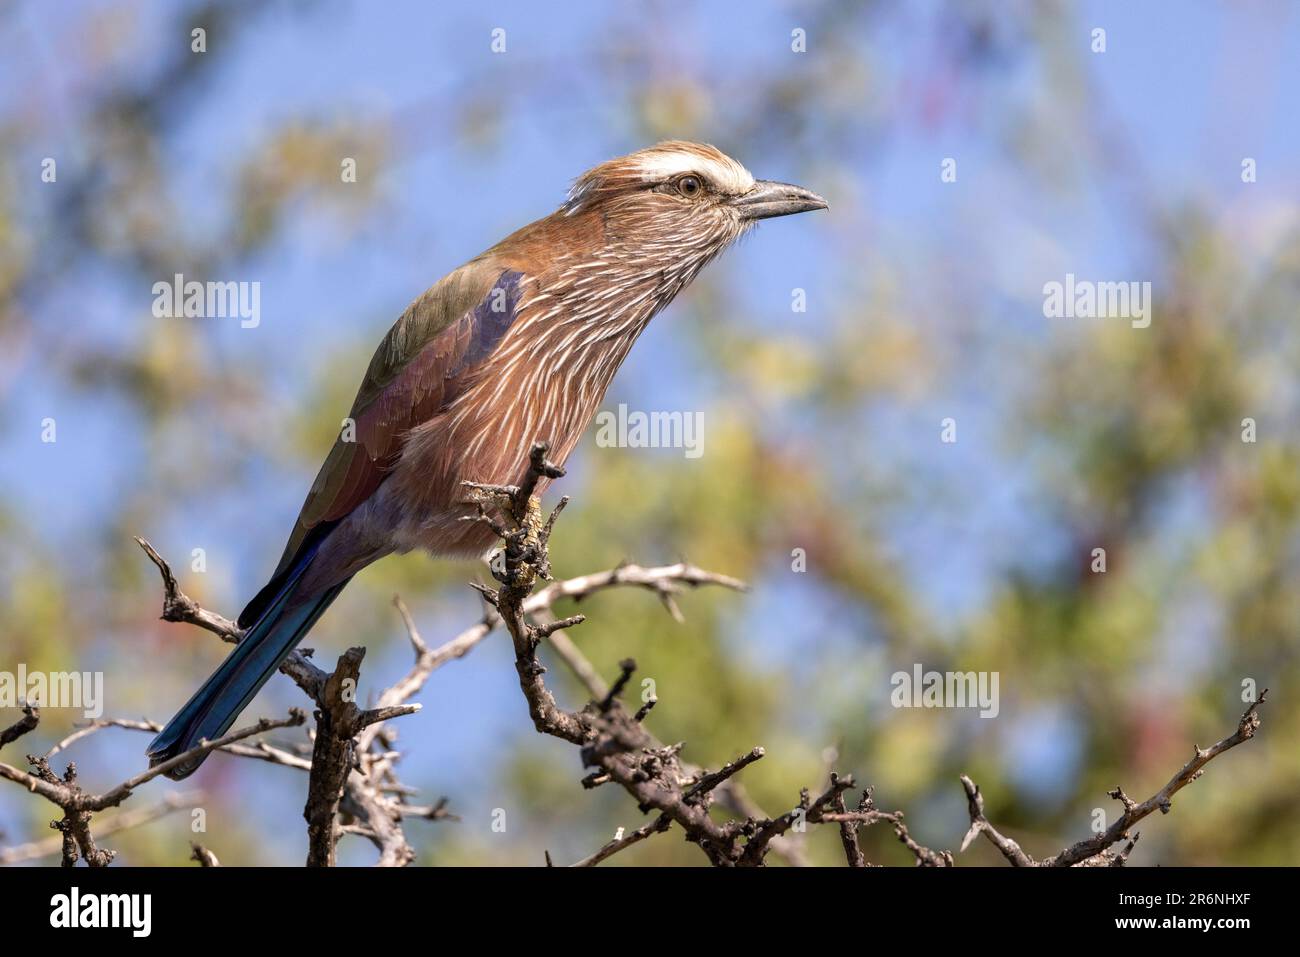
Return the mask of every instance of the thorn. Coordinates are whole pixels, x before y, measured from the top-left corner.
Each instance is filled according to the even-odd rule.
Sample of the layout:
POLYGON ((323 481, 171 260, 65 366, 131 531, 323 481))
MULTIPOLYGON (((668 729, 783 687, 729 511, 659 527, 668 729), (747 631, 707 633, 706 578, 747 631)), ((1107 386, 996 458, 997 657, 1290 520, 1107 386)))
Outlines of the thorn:
POLYGON ((535 632, 537 636, 544 639, 551 635, 556 631, 572 627, 585 621, 586 619, 585 615, 578 614, 564 619, 560 619, 535 626, 535 632))
POLYGON ((660 594, 661 600, 664 606, 673 619, 679 624, 685 624, 685 617, 680 608, 677 604, 670 590, 666 589, 661 589, 660 594))
POLYGON ((637 667, 635 660, 630 658, 620 661, 621 674, 600 704, 600 712, 607 712, 611 709, 615 700, 623 691, 637 667))
POLYGON ((494 608, 499 607, 499 598, 496 591, 478 582, 470 582, 470 587, 477 591, 486 602, 494 608))
POLYGON ((639 708, 634 717, 634 721, 638 723, 642 722, 652 709, 657 705, 658 701, 657 697, 651 697, 639 708))

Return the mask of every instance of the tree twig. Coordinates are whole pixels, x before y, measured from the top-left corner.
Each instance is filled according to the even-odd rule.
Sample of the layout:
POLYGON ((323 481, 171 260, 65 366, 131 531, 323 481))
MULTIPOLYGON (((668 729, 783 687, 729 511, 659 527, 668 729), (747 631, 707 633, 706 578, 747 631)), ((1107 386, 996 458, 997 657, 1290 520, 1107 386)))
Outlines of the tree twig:
POLYGON ((1266 699, 1268 689, 1264 689, 1242 715, 1235 732, 1206 749, 1193 745, 1193 757, 1152 797, 1140 803, 1134 802, 1117 786, 1108 795, 1121 802, 1124 809, 1120 816, 1102 833, 1080 841, 1049 857, 1038 862, 1021 849, 1017 843, 999 833, 985 818, 983 799, 979 789, 967 775, 961 775, 961 781, 967 793, 971 825, 962 843, 962 850, 966 849, 979 833, 983 833, 1013 865, 1053 867, 1102 864, 1119 866, 1125 862, 1137 839, 1136 833, 1130 840, 1129 830, 1138 822, 1158 810, 1165 814, 1171 810, 1173 795, 1200 777, 1205 766, 1217 756, 1253 738, 1260 725, 1259 709, 1266 699), (1114 845, 1127 839, 1130 843, 1118 853, 1108 850, 1114 845))

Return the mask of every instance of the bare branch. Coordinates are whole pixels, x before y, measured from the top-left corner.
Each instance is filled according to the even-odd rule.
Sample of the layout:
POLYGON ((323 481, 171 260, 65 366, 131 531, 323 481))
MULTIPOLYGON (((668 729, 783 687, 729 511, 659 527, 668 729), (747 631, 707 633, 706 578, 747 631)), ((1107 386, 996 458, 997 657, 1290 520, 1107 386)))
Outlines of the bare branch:
POLYGON ((39 707, 24 702, 22 709, 24 716, 12 725, 0 732, 0 747, 7 745, 33 730, 38 726, 40 719, 39 707))
POLYGON ((595 866, 617 853, 657 833, 661 833, 670 829, 673 821, 666 816, 662 815, 653 821, 624 836, 613 839, 594 853, 570 866, 575 867, 590 867, 595 866))
MULTIPOLYGON (((490 496, 495 509, 512 519, 510 527, 501 526, 499 532, 505 544, 503 568, 493 572, 501 584, 490 600, 511 635, 516 654, 516 671, 535 726, 541 732, 580 745, 584 766, 597 769, 582 780, 586 788, 614 782, 632 795, 643 812, 659 812, 655 821, 632 836, 637 840, 674 822, 683 828, 687 839, 700 846, 715 866, 761 865, 767 853, 801 820, 818 821, 828 806, 852 784, 852 778, 833 778, 831 789, 814 801, 805 792, 799 808, 775 819, 716 821, 709 812, 713 792, 727 786, 738 772, 764 755, 759 747, 713 773, 685 767, 679 757, 680 745, 666 746, 654 739, 641 724, 648 708, 629 714, 617 699, 637 667, 630 658, 621 663, 619 677, 607 691, 573 644, 561 644, 563 656, 591 691, 605 691, 580 713, 563 710, 542 680, 546 670, 537 659, 538 647, 548 635, 555 646, 558 633, 552 622, 534 623, 528 616, 548 609, 560 597, 578 597, 615 584, 636 584, 656 590, 672 612, 681 613, 671 601, 678 580, 690 584, 718 584, 743 590, 743 583, 684 565, 670 566, 672 574, 648 574, 631 565, 568 583, 554 583, 530 598, 533 585, 545 576, 552 519, 542 524, 539 500, 524 495, 536 485, 546 444, 534 445, 529 480, 519 487, 472 486, 481 504, 490 496)), ((592 857, 602 859, 626 845, 613 841, 592 857)), ((919 857, 952 860, 911 842, 919 857)), ((890 819, 906 834, 896 816, 890 819)))
MULTIPOLYGON (((178 810, 194 807, 203 801, 203 792, 170 793, 156 804, 152 806, 119 813, 98 823, 95 828, 101 838, 143 826, 178 810)), ((57 855, 62 851, 64 840, 62 836, 54 836, 46 839, 12 847, 0 849, 0 867, 57 855)))
POLYGON ((151 721, 140 721, 128 719, 97 719, 88 722, 58 742, 47 751, 45 756, 49 758, 64 750, 72 744, 102 729, 113 727, 147 731, 155 733, 161 730, 161 725, 151 721))
POLYGON ((191 859, 195 861, 202 867, 219 867, 220 863, 216 855, 212 851, 197 843, 193 842, 191 844, 192 852, 191 859))
POLYGON ((118 785, 104 794, 84 798, 78 803, 82 809, 95 811, 118 805, 141 785, 177 767, 183 766, 190 760, 238 741, 279 728, 298 726, 304 723, 305 715, 300 709, 291 708, 287 718, 274 720, 264 718, 252 725, 212 741, 201 741, 197 746, 156 765, 118 785))
MULTIPOLYGON (((166 621, 190 623, 214 633, 229 643, 238 643, 244 634, 236 622, 203 608, 199 603, 182 592, 170 567, 148 541, 136 536, 136 541, 159 570, 164 586, 164 599, 161 619, 166 621)), ((281 664, 279 670, 290 677, 312 698, 316 698, 326 673, 311 662, 303 651, 296 650, 281 664)))
POLYGON ((960 779, 967 795, 971 825, 963 839, 960 848, 962 852, 968 849, 978 835, 982 832, 1014 866, 1035 866, 1035 862, 1021 848, 1015 841, 1002 835, 989 823, 984 814, 984 799, 978 787, 967 775, 961 775, 960 779))
MULTIPOLYGON (((858 832, 861 822, 853 820, 842 820, 840 824, 840 835, 847 862, 850 867, 859 868, 866 866, 866 862, 858 840, 858 832)), ((838 814, 844 814, 848 811, 842 791, 835 794, 832 804, 833 810, 838 814)), ((858 810, 860 814, 871 810, 871 790, 865 789, 858 810)))
MULTIPOLYGON (((29 755, 30 773, 0 762, 0 774, 62 808, 58 837, 0 851, 0 865, 60 853, 65 864, 108 865, 115 853, 98 847, 90 827, 92 814, 119 804, 146 782, 215 749, 308 772, 308 865, 333 865, 341 835, 363 836, 379 850, 379 866, 404 866, 416 857, 401 828, 405 819, 456 820, 445 797, 430 806, 408 801, 417 791, 398 780, 395 718, 420 710, 411 700, 441 665, 465 654, 502 623, 511 637, 519 683, 536 730, 579 746, 586 788, 612 784, 626 791, 651 820, 628 834, 622 833, 573 866, 593 866, 647 838, 677 826, 717 866, 762 866, 772 852, 799 866, 809 863, 800 840, 807 824, 836 826, 849 867, 868 867, 859 838, 860 828, 887 822, 919 866, 952 867, 952 854, 922 846, 910 836, 901 811, 877 810, 868 787, 853 811, 845 800, 854 778, 830 772, 828 787, 815 798, 804 788, 794 809, 771 818, 747 794, 738 777, 766 752, 758 746, 713 771, 683 761, 681 743, 664 744, 643 726, 657 699, 648 699, 634 711, 621 700, 638 666, 632 659, 622 660, 618 677, 608 685, 565 632, 587 620, 582 614, 557 619, 552 607, 563 599, 579 600, 604 589, 628 585, 652 591, 675 619, 682 620, 676 597, 683 588, 710 585, 745 591, 744 582, 685 563, 650 568, 631 564, 558 582, 550 580, 549 542, 567 497, 543 520, 538 488, 565 472, 546 458, 547 444, 538 442, 531 450, 528 474, 518 487, 464 483, 478 513, 470 519, 490 526, 504 542, 503 563, 492 568, 499 587, 476 586, 488 606, 482 621, 434 649, 422 637, 409 610, 397 595, 393 599, 415 657, 409 671, 365 710, 356 704, 364 648, 349 648, 329 674, 297 651, 282 667, 316 703, 316 728, 310 744, 288 749, 246 739, 271 729, 304 724, 306 715, 294 708, 287 719, 260 722, 165 761, 101 794, 84 793, 71 762, 60 777, 50 768, 49 758, 106 727, 156 732, 159 725, 142 719, 98 719, 81 726, 52 746, 43 758, 29 755), (547 642, 589 693, 590 703, 576 712, 563 709, 546 683, 537 650, 547 642)), ((1267 690, 1244 712, 1236 732, 1207 749, 1195 748, 1193 756, 1153 798, 1136 803, 1117 787, 1109 793, 1124 809, 1110 829, 1038 862, 988 821, 979 787, 962 775, 971 823, 960 848, 965 851, 981 833, 1015 866, 1124 866, 1139 837, 1129 829, 1157 809, 1169 812, 1173 795, 1200 776, 1210 759, 1254 736, 1267 690)), ((236 622, 205 609, 182 592, 169 566, 146 540, 136 540, 160 571, 164 588, 163 620, 193 623, 232 643, 244 637, 236 622)), ((175 794, 158 806, 122 813, 95 827, 101 836, 140 825, 186 804, 175 794)), ((8 744, 38 727, 40 711, 31 705, 17 723, 0 732, 0 745, 8 744)), ((192 858, 203 866, 219 866, 213 852, 195 843, 192 858)))
POLYGON ((317 726, 304 817, 308 823, 309 848, 307 866, 334 866, 337 840, 335 820, 345 784, 354 764, 354 736, 360 729, 360 713, 354 702, 365 648, 353 647, 340 656, 335 671, 324 681, 319 709, 316 713, 317 726))
POLYGON ((1016 842, 1000 834, 984 817, 983 800, 978 787, 965 774, 960 778, 967 794, 971 820, 971 826, 962 842, 962 850, 966 850, 977 834, 982 833, 1016 866, 1072 866, 1123 865, 1138 838, 1135 833, 1130 840, 1129 831, 1134 824, 1158 810, 1165 814, 1171 810, 1173 795, 1201 776, 1205 765, 1222 753, 1252 738, 1260 726, 1258 710, 1266 699, 1268 689, 1264 689, 1243 714, 1234 733, 1207 749, 1193 745, 1193 756, 1155 795, 1141 803, 1133 802, 1118 786, 1108 794, 1123 805, 1124 811, 1105 832, 1079 842, 1048 858, 1036 861, 1022 850, 1016 842), (1119 852, 1107 850, 1124 839, 1130 842, 1119 852))
POLYGON ((180 590, 177 580, 169 565, 146 539, 135 537, 137 543, 159 570, 164 585, 164 599, 161 619, 170 622, 183 622, 193 624, 219 635, 228 642, 237 643, 243 635, 236 622, 205 609, 197 602, 180 590))

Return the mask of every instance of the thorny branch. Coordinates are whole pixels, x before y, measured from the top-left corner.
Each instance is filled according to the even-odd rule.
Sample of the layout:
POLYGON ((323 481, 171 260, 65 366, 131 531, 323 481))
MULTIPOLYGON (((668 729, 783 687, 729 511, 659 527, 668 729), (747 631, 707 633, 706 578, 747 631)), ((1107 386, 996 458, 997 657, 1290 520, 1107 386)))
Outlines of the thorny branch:
MULTIPOLYGON (((374 709, 362 710, 344 690, 357 688, 363 649, 352 649, 341 657, 334 672, 326 672, 310 660, 311 651, 296 651, 281 668, 314 700, 316 728, 307 743, 286 747, 236 734, 203 747, 308 772, 308 797, 303 815, 308 820, 310 864, 332 864, 337 843, 343 833, 364 836, 378 848, 380 865, 405 865, 415 857, 401 827, 407 819, 455 820, 445 797, 425 806, 409 801, 415 792, 397 779, 396 731, 388 720, 419 709, 410 702, 437 668, 468 653, 500 624, 500 616, 490 609, 479 623, 444 644, 431 648, 422 638, 405 604, 394 598, 416 659, 405 676, 378 696, 374 709)), ((685 563, 647 568, 633 564, 549 584, 526 598, 527 613, 543 616, 561 599, 579 600, 604 589, 624 586, 651 590, 678 616, 673 598, 679 587, 712 584, 743 590, 742 582, 685 563)), ((233 620, 204 608, 182 591, 169 565, 147 541, 136 540, 159 571, 164 588, 162 620, 194 624, 236 644, 244 634, 233 620)), ((87 722, 49 748, 44 762, 107 727, 156 733, 160 725, 148 720, 109 718, 87 722)), ((45 779, 14 768, 3 774, 58 804, 69 795, 45 779)), ((111 833, 156 819, 164 810, 156 807, 148 813, 121 814, 99 826, 100 833, 111 833)), ((0 851, 0 861, 26 859, 60 850, 40 842, 0 851)), ((37 727, 40 712, 32 706, 19 722, 2 732, 5 745, 37 727)), ((77 826, 90 847, 90 809, 83 808, 77 826)), ((559 629, 574 622, 567 620, 541 628, 554 639, 560 638, 559 629)), ((108 863, 112 854, 93 853, 84 857, 90 863, 108 863)), ((206 866, 215 866, 216 856, 207 848, 197 858, 206 866)), ((147 772, 152 778, 173 765, 169 764, 147 772)), ((133 778, 128 791, 144 782, 133 778)), ((737 803, 748 799, 737 789, 737 803)))
MULTIPOLYGON (((170 793, 154 805, 122 812, 99 823, 95 829, 99 838, 140 827, 180 810, 190 809, 199 805, 203 799, 202 792, 170 793)), ((59 855, 64 847, 61 835, 0 850, 0 866, 20 863, 59 855)))
POLYGON ((1024 852, 1015 841, 999 833, 984 815, 984 802, 978 786, 966 775, 960 776, 968 801, 971 825, 962 843, 963 852, 981 832, 1015 866, 1122 866, 1139 837, 1139 832, 1128 834, 1134 825, 1157 810, 1167 814, 1172 808, 1172 796, 1202 775, 1204 766, 1220 754, 1252 738, 1260 726, 1259 708, 1266 699, 1269 690, 1265 688, 1243 713, 1235 732, 1205 750, 1193 744, 1193 756, 1155 795, 1140 804, 1132 801, 1118 785, 1107 795, 1121 803, 1124 809, 1120 816, 1102 833, 1078 842, 1050 857, 1037 861, 1024 852), (1125 839, 1128 844, 1118 852, 1109 849, 1125 839))
MULTIPOLYGON (((355 703, 364 648, 350 648, 329 673, 310 660, 311 650, 295 651, 280 668, 314 701, 316 727, 309 740, 286 748, 253 738, 272 730, 305 724, 304 712, 293 708, 286 719, 260 721, 149 769, 100 794, 85 793, 70 762, 60 777, 50 767, 50 758, 105 727, 157 732, 151 720, 107 719, 88 722, 52 746, 43 757, 28 755, 31 773, 0 762, 0 775, 59 806, 64 816, 51 824, 59 837, 0 850, 0 865, 61 853, 64 865, 106 866, 115 854, 98 846, 91 831, 92 815, 122 803, 147 781, 210 750, 307 771, 308 865, 332 865, 343 834, 362 835, 378 848, 380 866, 404 866, 416 858, 401 828, 405 819, 454 820, 445 797, 428 806, 409 802, 416 791, 399 781, 395 766, 401 757, 390 720, 420 710, 411 700, 441 665, 463 656, 503 623, 513 642, 519 683, 536 729, 576 745, 588 774, 580 781, 586 789, 614 783, 630 794, 649 822, 608 842, 573 866, 592 866, 659 833, 678 829, 717 866, 762 866, 771 852, 799 866, 808 863, 799 837, 809 824, 836 826, 849 867, 869 866, 859 842, 860 828, 887 823, 919 866, 952 867, 953 855, 921 845, 911 837, 900 811, 879 811, 867 787, 851 811, 845 797, 855 780, 831 772, 828 787, 815 797, 805 787, 793 809, 771 818, 747 794, 738 777, 766 753, 757 746, 714 771, 684 761, 682 744, 664 744, 643 726, 657 700, 651 699, 630 713, 620 698, 637 669, 633 659, 622 661, 616 681, 608 685, 565 632, 586 620, 580 615, 556 619, 551 608, 564 598, 576 601, 608 588, 627 586, 653 591, 676 621, 683 617, 675 598, 684 585, 746 590, 744 582, 683 563, 652 568, 632 564, 561 581, 551 580, 549 542, 567 497, 543 520, 537 489, 540 480, 563 477, 564 470, 547 460, 545 442, 532 448, 526 480, 518 487, 465 483, 478 513, 467 520, 488 524, 504 543, 492 569, 497 589, 476 585, 488 607, 481 621, 437 648, 426 644, 401 598, 393 599, 415 656, 411 669, 364 710, 355 703), (592 698, 580 711, 564 710, 546 685, 538 651, 544 642, 579 680, 592 698), (714 804, 732 816, 719 819, 714 804)), ((964 852, 981 833, 1015 866, 1123 866, 1139 837, 1129 829, 1156 810, 1168 813, 1173 795, 1200 776, 1208 761, 1254 736, 1267 690, 1243 714, 1235 733, 1193 756, 1154 797, 1138 804, 1117 787, 1109 794, 1123 805, 1123 813, 1107 830, 1038 861, 987 821, 979 788, 963 774, 971 824, 960 846, 964 852)), ((234 644, 244 636, 236 622, 204 608, 181 590, 169 566, 147 541, 135 539, 161 573, 164 592, 162 620, 195 624, 234 644)), ((171 794, 152 807, 123 812, 95 826, 101 837, 144 824, 201 800, 193 794, 171 794)), ((38 728, 40 709, 30 704, 16 723, 0 732, 2 747, 38 728)), ((201 866, 220 866, 214 851, 193 843, 191 858, 201 866)))
MULTIPOLYGON (((578 745, 584 767, 595 769, 582 780, 587 788, 614 782, 633 796, 642 812, 657 815, 650 824, 612 842, 579 863, 592 864, 676 824, 717 866, 758 866, 789 831, 820 822, 828 807, 853 784, 852 778, 833 778, 829 789, 813 800, 805 789, 796 808, 775 818, 753 813, 719 822, 710 811, 716 794, 746 767, 764 757, 763 748, 754 748, 714 772, 691 766, 680 759, 681 745, 665 745, 644 728, 648 706, 629 713, 619 697, 637 667, 631 659, 623 661, 619 678, 607 690, 567 638, 557 643, 564 630, 582 623, 582 616, 539 622, 529 617, 528 600, 536 581, 549 579, 548 547, 559 509, 543 521, 540 503, 532 493, 540 477, 558 478, 564 472, 545 458, 549 446, 540 442, 531 449, 529 478, 521 487, 472 485, 469 489, 480 509, 474 520, 488 523, 504 542, 503 560, 492 566, 498 589, 480 589, 511 635, 516 654, 516 672, 535 727, 541 732, 578 745), (547 640, 561 649, 561 656, 593 691, 593 700, 579 712, 562 709, 543 680, 546 670, 537 657, 538 647, 547 640), (505 523, 492 517, 492 512, 505 517, 505 523)), ((951 859, 912 842, 899 815, 874 814, 859 825, 889 819, 921 863, 951 863, 951 859)), ((719 581, 715 577, 698 581, 744 587, 737 581, 719 581)), ((681 612, 664 592, 670 612, 679 617, 681 612)))
MULTIPOLYGON (((61 777, 52 770, 48 758, 29 754, 26 759, 34 771, 30 773, 0 762, 0 776, 19 784, 40 795, 63 810, 63 817, 50 825, 61 832, 62 864, 71 867, 81 858, 91 867, 108 866, 116 852, 98 847, 90 829, 91 818, 94 813, 119 805, 139 787, 150 780, 203 754, 278 728, 300 725, 306 720, 300 709, 292 709, 287 718, 274 721, 262 718, 255 724, 210 742, 205 741, 193 748, 132 777, 107 791, 98 794, 85 792, 79 782, 75 763, 69 763, 61 777)), ((39 713, 27 706, 24 719, 3 734, 3 740, 12 741, 37 727, 39 713)), ((143 823, 153 817, 144 817, 134 823, 143 823)), ((4 857, 15 852, 4 852, 4 857)))
MULTIPOLYGON (((164 597, 161 619, 165 621, 190 623, 214 633, 228 643, 236 644, 243 638, 243 632, 236 622, 205 609, 179 589, 177 581, 168 564, 148 541, 136 536, 135 541, 158 568, 163 581, 164 597)), ((280 667, 280 671, 293 679, 309 697, 315 699, 327 675, 309 659, 310 651, 296 649, 280 667)))
MULTIPOLYGON (((637 666, 630 659, 622 663, 620 677, 607 689, 564 631, 584 621, 581 616, 555 621, 528 607, 535 582, 549 579, 548 549, 559 507, 543 523, 540 502, 531 493, 540 477, 557 478, 564 472, 546 459, 547 444, 538 442, 531 451, 529 477, 522 487, 472 485, 470 490, 481 507, 475 520, 489 523, 504 542, 503 561, 492 568, 500 586, 494 591, 480 589, 512 636, 520 685, 538 731, 579 745, 584 766, 593 769, 582 781, 587 788, 615 782, 635 798, 642 813, 656 813, 651 823, 609 843, 578 864, 591 865, 676 824, 718 866, 759 866, 790 830, 821 823, 837 823, 848 864, 854 868, 867 865, 857 838, 860 827, 887 822, 919 866, 953 866, 953 854, 924 847, 912 838, 900 813, 877 810, 870 789, 864 791, 855 811, 848 811, 844 794, 855 786, 852 778, 831 773, 829 788, 815 798, 804 788, 794 809, 772 819, 754 811, 721 823, 708 811, 715 793, 731 785, 742 769, 764 757, 763 748, 755 748, 714 772, 689 766, 680 759, 681 745, 664 746, 642 725, 654 701, 629 714, 618 698, 637 666), (545 683, 537 649, 546 640, 591 692, 592 700, 578 712, 561 709, 545 683), (490 516, 489 508, 510 520, 504 524, 490 516)), ((1197 777, 1208 760, 1252 736, 1258 726, 1257 703, 1243 716, 1238 733, 1207 750, 1197 749, 1194 757, 1155 798, 1136 806, 1117 789, 1114 795, 1125 803, 1125 813, 1106 833, 1081 842, 1042 863, 1065 865, 1097 862, 1123 864, 1134 843, 1115 853, 1105 850, 1127 837, 1128 827, 1157 808, 1168 811, 1170 795, 1197 777)), ((1000 834, 983 818, 983 803, 973 783, 963 776, 971 806, 972 826, 961 849, 966 849, 977 833, 984 832, 1015 863, 1032 862, 1014 842, 1000 834)), ((662 596, 674 617, 681 616, 669 593, 662 596)), ((715 582, 743 588, 738 581, 715 582)))

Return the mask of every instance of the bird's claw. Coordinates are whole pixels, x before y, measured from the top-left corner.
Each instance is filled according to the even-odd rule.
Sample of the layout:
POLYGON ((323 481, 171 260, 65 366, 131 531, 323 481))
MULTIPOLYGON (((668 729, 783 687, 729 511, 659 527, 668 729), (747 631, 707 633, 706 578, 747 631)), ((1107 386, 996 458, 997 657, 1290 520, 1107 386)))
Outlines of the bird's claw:
POLYGON ((546 459, 547 444, 539 443, 531 450, 529 480, 522 486, 486 484, 466 481, 467 501, 476 506, 476 513, 461 520, 486 524, 503 542, 505 546, 492 555, 489 565, 493 577, 507 587, 529 593, 538 579, 552 581, 547 547, 556 519, 569 500, 563 497, 547 518, 543 519, 540 496, 533 493, 539 478, 554 478, 564 475, 564 469, 546 459), (493 516, 498 513, 504 521, 493 516))
POLYGON ((522 522, 515 522, 509 509, 502 510, 514 527, 510 528, 494 519, 487 511, 483 503, 478 503, 478 513, 464 520, 486 523, 503 542, 503 547, 492 553, 488 564, 494 579, 508 587, 530 593, 538 578, 551 580, 539 500, 534 495, 527 504, 522 522))

